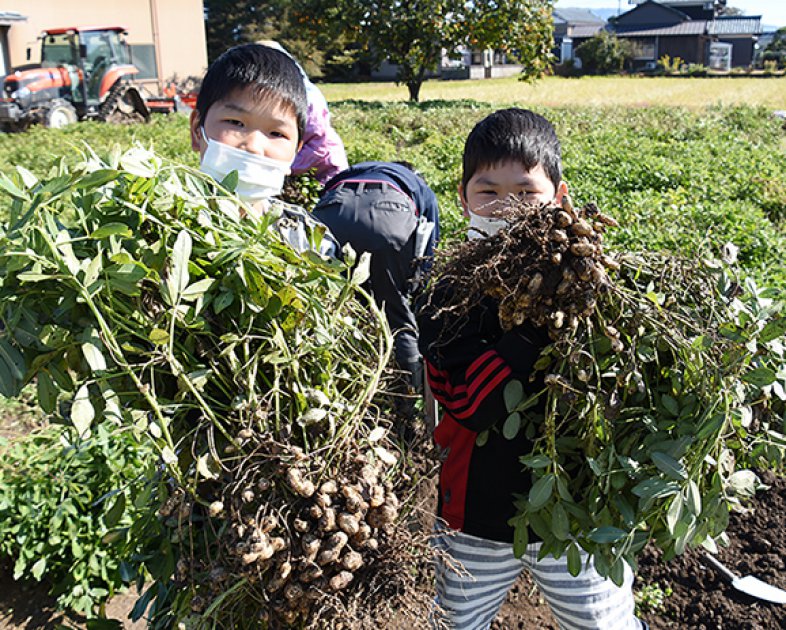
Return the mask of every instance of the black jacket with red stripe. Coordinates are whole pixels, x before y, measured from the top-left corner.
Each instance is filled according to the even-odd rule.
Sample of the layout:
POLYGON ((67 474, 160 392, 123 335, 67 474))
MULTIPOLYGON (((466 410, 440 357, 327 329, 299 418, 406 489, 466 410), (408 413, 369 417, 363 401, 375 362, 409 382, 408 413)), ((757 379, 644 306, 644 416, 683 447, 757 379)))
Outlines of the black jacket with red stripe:
POLYGON ((421 300, 418 314, 419 346, 425 360, 428 379, 434 395, 446 411, 434 432, 435 443, 445 452, 440 474, 438 512, 451 528, 486 539, 512 543, 514 531, 507 521, 515 515, 514 494, 528 494, 532 481, 531 475, 520 462, 520 457, 531 453, 533 445, 521 430, 513 440, 506 439, 500 431, 508 415, 503 394, 506 384, 513 379, 519 380, 527 392, 539 391, 543 386, 542 377, 530 383, 533 366, 543 348, 550 343, 546 331, 526 323, 507 332, 502 330, 498 316, 498 301, 486 296, 465 315, 459 317, 451 311, 439 312, 453 291, 450 284, 443 282, 421 300), (478 434, 488 429, 488 441, 480 447, 476 442, 478 434))

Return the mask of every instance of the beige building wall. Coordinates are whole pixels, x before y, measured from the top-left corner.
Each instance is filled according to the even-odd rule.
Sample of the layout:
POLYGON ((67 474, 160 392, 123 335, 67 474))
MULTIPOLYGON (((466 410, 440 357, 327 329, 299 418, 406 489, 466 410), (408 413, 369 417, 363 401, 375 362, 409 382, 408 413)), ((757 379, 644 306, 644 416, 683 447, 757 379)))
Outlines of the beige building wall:
POLYGON ((27 17, 26 21, 13 23, 7 31, 10 62, 12 67, 40 61, 40 41, 36 38, 46 28, 97 26, 121 26, 127 29, 126 41, 133 46, 155 46, 148 50, 150 60, 155 56, 155 64, 158 69, 158 79, 144 81, 156 93, 163 83, 175 77, 202 76, 207 68, 207 56, 203 0, 2 0, 2 10, 17 12, 27 17), (27 61, 26 50, 31 48, 31 59, 27 61))

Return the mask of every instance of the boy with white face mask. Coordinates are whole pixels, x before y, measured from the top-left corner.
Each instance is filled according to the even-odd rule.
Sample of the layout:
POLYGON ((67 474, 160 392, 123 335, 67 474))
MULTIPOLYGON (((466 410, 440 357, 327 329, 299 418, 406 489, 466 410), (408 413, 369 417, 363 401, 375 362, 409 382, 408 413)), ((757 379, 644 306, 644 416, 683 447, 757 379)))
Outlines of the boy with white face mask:
POLYGON ((229 49, 213 62, 205 75, 190 122, 192 148, 200 153, 201 170, 220 182, 233 172, 237 174, 236 194, 246 203, 252 217, 265 213, 274 203, 281 209, 281 215, 275 226, 284 239, 297 251, 312 249, 314 227, 326 230, 319 247, 319 253, 335 257, 339 246, 328 230, 304 210, 276 199, 281 192, 285 178, 302 143, 307 111, 306 91, 297 64, 286 53, 258 44, 246 44, 229 49))
MULTIPOLYGON (((533 443, 522 431, 512 439, 505 438, 500 430, 508 414, 504 398, 505 387, 512 379, 521 382, 528 394, 543 390, 543 375, 530 382, 534 363, 550 341, 547 331, 527 322, 506 332, 501 328, 498 315, 499 301, 483 295, 467 314, 457 315, 453 310, 440 308, 449 303, 454 289, 450 278, 439 282, 422 298, 417 320, 420 331, 419 343, 431 390, 446 411, 434 432, 434 440, 446 455, 440 471, 436 546, 443 552, 436 557, 436 599, 448 627, 460 630, 488 629, 514 581, 524 569, 528 570, 562 629, 637 630, 643 625, 634 615, 632 576, 628 570, 622 588, 601 577, 583 554, 583 570, 574 578, 568 571, 566 556, 538 560, 540 543, 532 531, 525 554, 517 559, 513 552, 513 528, 508 522, 515 514, 514 495, 527 497, 533 480, 519 459, 533 451, 533 443), (486 431, 487 441, 479 446, 477 437, 486 431)), ((545 118, 527 110, 513 108, 495 112, 477 124, 466 141, 463 159, 463 174, 459 192, 465 216, 470 219, 468 238, 485 238, 506 227, 504 210, 511 195, 533 204, 560 203, 568 188, 561 178, 560 145, 553 127, 545 118)))

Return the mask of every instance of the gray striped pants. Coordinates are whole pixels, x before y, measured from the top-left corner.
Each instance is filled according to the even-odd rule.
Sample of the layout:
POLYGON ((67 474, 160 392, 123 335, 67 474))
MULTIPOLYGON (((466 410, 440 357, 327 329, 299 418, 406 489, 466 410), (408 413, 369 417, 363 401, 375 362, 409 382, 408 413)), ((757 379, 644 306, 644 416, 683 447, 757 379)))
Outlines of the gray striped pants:
POLYGON ((523 569, 528 570, 562 630, 638 630, 646 626, 635 617, 632 589, 633 575, 627 565, 623 587, 617 587, 611 580, 601 577, 592 566, 586 567, 587 556, 582 550, 582 572, 574 578, 568 571, 565 556, 557 560, 549 556, 540 561, 536 560, 541 543, 530 544, 521 559, 515 558, 511 544, 483 539, 437 526, 435 547, 442 552, 436 554, 436 601, 441 619, 449 628, 457 630, 479 630, 488 628, 505 600, 508 591, 523 569))

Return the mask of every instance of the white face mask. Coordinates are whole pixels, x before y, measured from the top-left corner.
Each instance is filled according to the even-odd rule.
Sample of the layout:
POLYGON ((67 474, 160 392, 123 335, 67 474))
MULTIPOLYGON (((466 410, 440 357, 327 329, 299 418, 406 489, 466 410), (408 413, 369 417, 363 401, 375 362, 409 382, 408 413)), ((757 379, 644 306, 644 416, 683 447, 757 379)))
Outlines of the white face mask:
POLYGON ((290 174, 290 163, 265 157, 236 148, 207 137, 204 128, 200 128, 208 147, 202 156, 200 170, 220 182, 232 171, 238 171, 238 183, 235 189, 236 194, 244 201, 248 203, 269 199, 281 193, 286 175, 290 174))
POLYGON ((506 220, 493 217, 482 216, 474 213, 470 210, 468 210, 470 220, 467 235, 469 240, 473 240, 480 239, 492 236, 501 230, 506 228, 510 225, 506 220))

